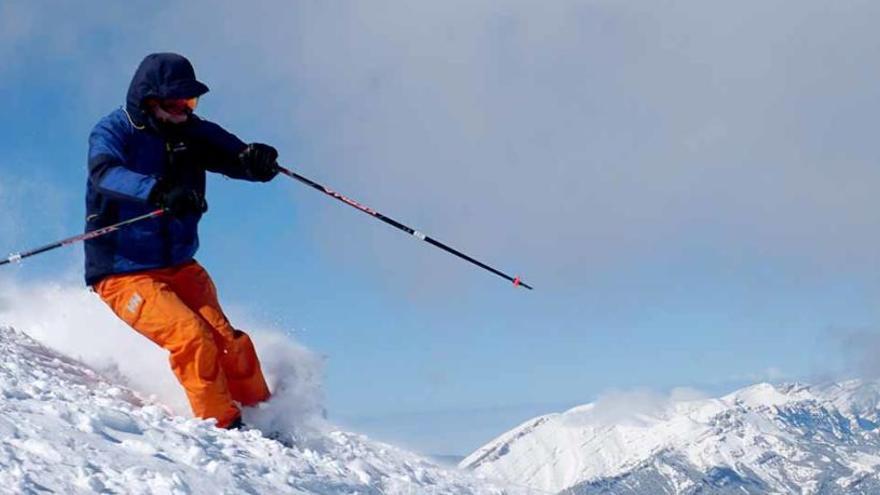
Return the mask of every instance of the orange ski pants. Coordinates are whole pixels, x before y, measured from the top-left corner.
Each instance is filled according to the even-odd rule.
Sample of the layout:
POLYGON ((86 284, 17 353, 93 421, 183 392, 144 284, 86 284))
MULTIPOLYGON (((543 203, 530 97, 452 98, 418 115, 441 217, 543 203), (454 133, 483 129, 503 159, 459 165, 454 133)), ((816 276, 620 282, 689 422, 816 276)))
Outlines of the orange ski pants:
POLYGON ((194 415, 201 418, 216 418, 218 427, 226 427, 241 415, 235 401, 247 407, 265 400, 270 396, 253 343, 247 334, 232 327, 220 307, 213 282, 202 266, 193 261, 183 265, 128 274, 112 275, 103 279, 94 286, 95 290, 117 315, 137 331, 170 353, 169 359, 172 370, 185 390, 194 415))

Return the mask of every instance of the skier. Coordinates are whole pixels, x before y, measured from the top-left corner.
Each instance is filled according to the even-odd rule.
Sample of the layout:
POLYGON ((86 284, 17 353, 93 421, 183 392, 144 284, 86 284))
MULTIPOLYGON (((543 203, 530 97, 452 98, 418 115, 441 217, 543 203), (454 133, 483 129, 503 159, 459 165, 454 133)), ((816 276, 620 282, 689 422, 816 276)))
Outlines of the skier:
POLYGON ((192 65, 185 57, 172 53, 148 54, 135 72, 128 91, 126 104, 97 122, 89 138, 86 232, 163 207, 165 214, 85 242, 85 280, 117 316, 147 338, 168 351, 171 368, 187 394, 194 416, 215 419, 220 428, 241 428, 240 406, 252 406, 271 397, 253 344, 248 334, 231 326, 219 304, 215 287, 206 270, 193 258, 198 246, 197 225, 207 206, 205 199, 206 170, 249 181, 268 182, 278 174, 277 151, 271 146, 258 143, 247 144, 215 124, 193 114, 198 100, 209 88, 197 80, 192 65))

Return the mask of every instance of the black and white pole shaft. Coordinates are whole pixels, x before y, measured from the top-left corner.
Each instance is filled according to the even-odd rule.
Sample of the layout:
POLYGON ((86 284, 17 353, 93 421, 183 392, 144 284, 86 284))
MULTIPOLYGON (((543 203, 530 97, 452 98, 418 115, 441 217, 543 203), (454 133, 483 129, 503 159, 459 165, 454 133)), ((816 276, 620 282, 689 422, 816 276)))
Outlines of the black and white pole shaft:
POLYGON ((513 277, 479 261, 465 254, 410 227, 403 224, 324 186, 283 167, 279 167, 279 171, 284 174, 349 205, 382 221, 417 238, 435 246, 445 251, 510 281, 517 287, 521 287, 532 290, 531 286, 521 281, 520 276, 513 277))
POLYGON ((163 209, 157 209, 146 214, 123 221, 115 224, 78 235, 24 252, 11 254, 5 259, 0 261, 0 265, 21 261, 22 259, 36 255, 68 245, 102 236, 120 229, 128 225, 144 220, 162 215, 166 211, 163 209))

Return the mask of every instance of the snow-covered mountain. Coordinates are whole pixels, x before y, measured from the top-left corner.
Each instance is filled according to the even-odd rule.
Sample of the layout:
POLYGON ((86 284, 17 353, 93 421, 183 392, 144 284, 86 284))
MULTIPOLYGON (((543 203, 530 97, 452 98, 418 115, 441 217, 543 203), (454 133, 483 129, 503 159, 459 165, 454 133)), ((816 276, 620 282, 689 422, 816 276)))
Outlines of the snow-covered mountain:
POLYGON ((492 441, 462 461, 461 467, 530 487, 540 493, 591 494, 761 494, 765 493, 824 494, 880 494, 880 382, 849 381, 821 386, 757 384, 720 398, 673 398, 665 400, 602 400, 564 412, 534 418, 492 441))
POLYGON ((422 458, 388 445, 373 442, 362 436, 325 428, 297 432, 292 448, 262 437, 258 431, 226 431, 215 428, 211 422, 174 416, 168 408, 140 395, 77 361, 49 349, 16 329, 0 328, 0 493, 38 493, 219 494, 223 493, 276 494, 494 494, 510 493, 467 473, 442 468, 422 458))

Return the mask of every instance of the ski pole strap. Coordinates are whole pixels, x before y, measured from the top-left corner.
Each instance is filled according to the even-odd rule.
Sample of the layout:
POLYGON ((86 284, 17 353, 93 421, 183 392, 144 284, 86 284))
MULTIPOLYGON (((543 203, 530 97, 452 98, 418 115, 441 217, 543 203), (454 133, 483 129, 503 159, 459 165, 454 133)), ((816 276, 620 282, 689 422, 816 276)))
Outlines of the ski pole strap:
POLYGON ((531 286, 521 281, 520 277, 512 277, 463 253, 412 228, 382 214, 343 195, 294 172, 283 167, 279 166, 279 172, 287 176, 303 183, 321 192, 353 207, 413 236, 475 265, 512 282, 515 287, 521 287, 532 290, 531 286))
POLYGON ((136 217, 105 227, 74 236, 49 244, 21 253, 14 253, 10 255, 4 260, 0 260, 0 266, 15 262, 19 262, 25 258, 40 254, 60 247, 95 238, 108 234, 131 224, 150 218, 157 217, 165 213, 165 209, 157 209, 146 214, 136 217))

